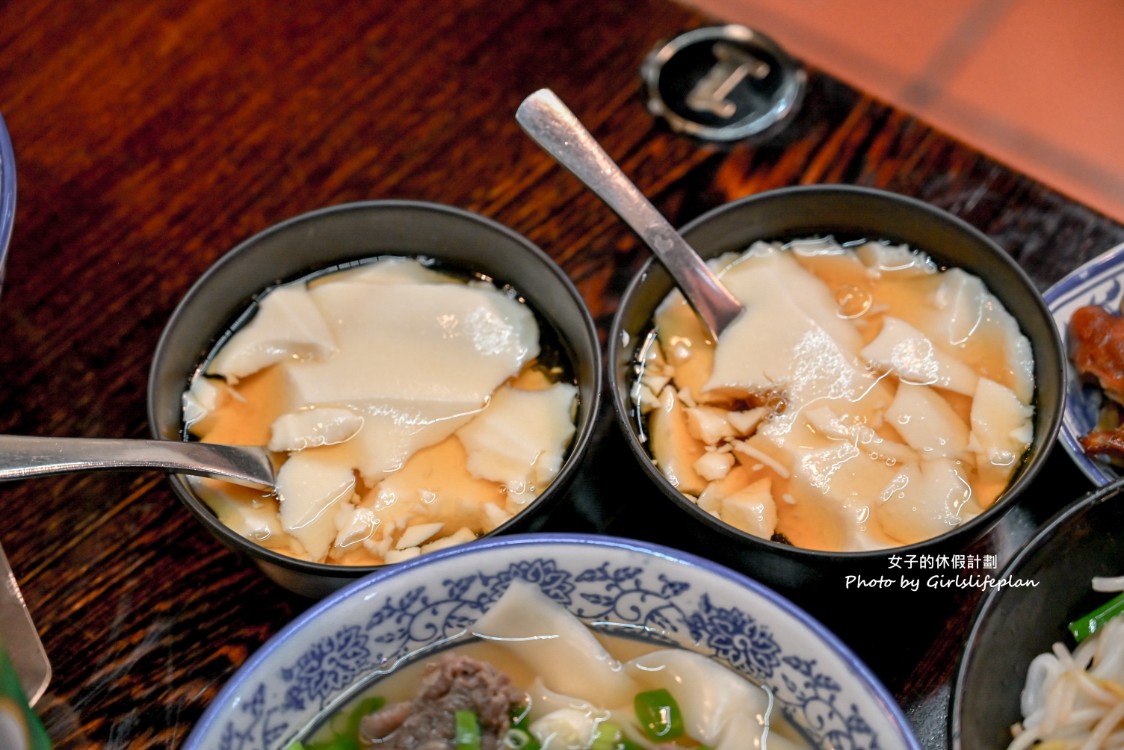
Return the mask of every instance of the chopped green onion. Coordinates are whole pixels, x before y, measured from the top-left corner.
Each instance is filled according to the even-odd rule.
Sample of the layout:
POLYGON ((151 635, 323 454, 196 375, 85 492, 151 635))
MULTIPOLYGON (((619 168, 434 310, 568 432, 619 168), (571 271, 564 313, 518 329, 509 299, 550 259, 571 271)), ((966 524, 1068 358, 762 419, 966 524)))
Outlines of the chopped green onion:
POLYGON ((296 743, 290 746, 285 750, 363 750, 358 738, 360 723, 364 717, 382 708, 386 702, 382 696, 367 696, 346 711, 336 715, 330 722, 331 737, 325 741, 313 742, 306 744, 296 743))
POLYGON ((603 721, 597 725, 590 745, 589 750, 617 750, 619 741, 622 736, 622 731, 620 726, 613 722, 609 721, 603 721))
POLYGON ((383 708, 386 702, 384 698, 380 696, 368 696, 360 701, 347 715, 344 727, 339 733, 348 737, 354 737, 358 736, 360 723, 364 717, 383 708))
POLYGON ((456 728, 455 739, 455 750, 481 750, 481 732, 476 714, 469 710, 456 710, 455 715, 455 724, 456 728))
POLYGON ((1078 644, 1101 629, 1107 621, 1124 611, 1124 592, 1112 599, 1086 615, 1072 622, 1067 626, 1078 644))
POLYGON ((682 735, 684 731, 682 714, 676 701, 666 689, 658 689, 637 694, 634 700, 634 708, 641 729, 652 741, 662 741, 674 739, 682 735))
POLYGON ((502 740, 502 746, 511 750, 538 750, 539 746, 534 737, 524 730, 516 727, 511 727, 502 740))
POLYGON ((513 750, 541 750, 541 745, 529 730, 529 704, 513 705, 509 714, 511 726, 504 740, 504 746, 513 750))

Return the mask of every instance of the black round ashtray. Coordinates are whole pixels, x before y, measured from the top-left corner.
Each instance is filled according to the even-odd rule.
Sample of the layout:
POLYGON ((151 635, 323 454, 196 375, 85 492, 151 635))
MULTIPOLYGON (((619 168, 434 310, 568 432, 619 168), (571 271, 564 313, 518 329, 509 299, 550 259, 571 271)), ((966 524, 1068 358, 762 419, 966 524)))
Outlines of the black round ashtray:
POLYGON ((767 36, 741 25, 726 25, 696 29, 685 33, 655 48, 645 60, 640 72, 647 86, 648 108, 653 114, 666 120, 674 130, 706 140, 726 142, 740 140, 760 133, 783 121, 795 110, 803 90, 806 77, 804 70, 775 42, 767 36))

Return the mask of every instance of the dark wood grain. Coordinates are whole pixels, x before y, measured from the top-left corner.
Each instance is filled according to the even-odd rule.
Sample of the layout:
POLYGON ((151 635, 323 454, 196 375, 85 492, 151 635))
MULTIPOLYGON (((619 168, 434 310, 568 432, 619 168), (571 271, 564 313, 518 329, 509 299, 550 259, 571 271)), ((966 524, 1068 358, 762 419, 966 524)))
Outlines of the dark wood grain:
MULTIPOLYGON (((426 198, 477 211, 521 231, 549 252, 575 280, 605 335, 623 285, 648 255, 619 220, 521 133, 512 116, 524 95, 543 86, 556 90, 660 208, 679 224, 725 201, 779 186, 831 182, 876 186, 919 197, 962 217, 1000 242, 1044 289, 1070 269, 1124 239, 1123 227, 821 72, 812 69, 804 105, 788 127, 764 140, 718 148, 672 134, 646 113, 637 68, 657 41, 711 21, 667 0, 437 0, 399 3, 125 0, 119 2, 10 0, 0 6, 0 105, 15 144, 19 178, 18 212, 0 310, 0 431, 19 434, 145 437, 145 391, 152 352, 176 301, 215 259, 238 242, 277 221, 321 206, 369 198, 426 198)), ((209 536, 176 501, 162 476, 107 474, 44 479, 0 486, 0 535, 51 657, 55 677, 39 709, 58 748, 177 747, 218 690, 251 653, 310 603, 281 590, 209 536)), ((893 690, 930 747, 943 747, 949 683, 975 599, 968 595, 937 600, 938 616, 907 630, 907 649, 890 657, 871 635, 834 622, 893 690)), ((620 477, 606 472, 630 462, 606 415, 595 449, 557 528, 631 533, 626 505, 610 513, 600 501, 620 477)), ((1004 526, 1008 545, 1087 487, 1059 449, 1035 492, 1004 526)))

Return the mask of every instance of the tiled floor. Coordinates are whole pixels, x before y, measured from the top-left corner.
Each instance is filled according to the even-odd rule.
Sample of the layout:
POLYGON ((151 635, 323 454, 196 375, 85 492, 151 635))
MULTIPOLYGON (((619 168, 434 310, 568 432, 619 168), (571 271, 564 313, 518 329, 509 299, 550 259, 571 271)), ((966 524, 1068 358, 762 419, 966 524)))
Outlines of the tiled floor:
POLYGON ((720 20, 742 23, 772 37, 795 56, 919 116, 939 128, 1059 190, 1124 222, 1124 0, 771 0, 683 0, 720 20))

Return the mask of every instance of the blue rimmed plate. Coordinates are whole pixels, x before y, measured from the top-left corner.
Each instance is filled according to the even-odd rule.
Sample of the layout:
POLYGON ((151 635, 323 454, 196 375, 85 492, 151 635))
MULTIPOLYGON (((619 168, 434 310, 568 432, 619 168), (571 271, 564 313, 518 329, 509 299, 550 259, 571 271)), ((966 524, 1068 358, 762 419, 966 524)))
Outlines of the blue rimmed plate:
MULTIPOLYGON (((1045 300, 1064 338, 1074 311, 1085 305, 1098 304, 1114 311, 1120 310, 1124 295, 1124 242, 1086 263, 1059 281, 1044 293, 1045 300)), ((1079 437, 1085 435, 1096 426, 1103 396, 1098 388, 1081 382, 1071 364, 1067 369, 1066 402, 1060 434, 1063 446, 1083 473, 1100 488, 1124 475, 1110 465, 1086 456, 1078 441, 1079 437)))
POLYGON ((489 609, 515 578, 533 584, 586 622, 618 622, 658 633, 657 641, 699 650, 771 690, 790 721, 803 729, 818 748, 921 750, 893 696, 849 649, 814 619, 763 585, 705 559, 652 544, 602 536, 559 534, 524 534, 487 539, 435 553, 373 573, 318 603, 274 636, 243 665, 203 715, 184 746, 185 750, 279 750, 367 683, 376 670, 463 631, 489 609))

